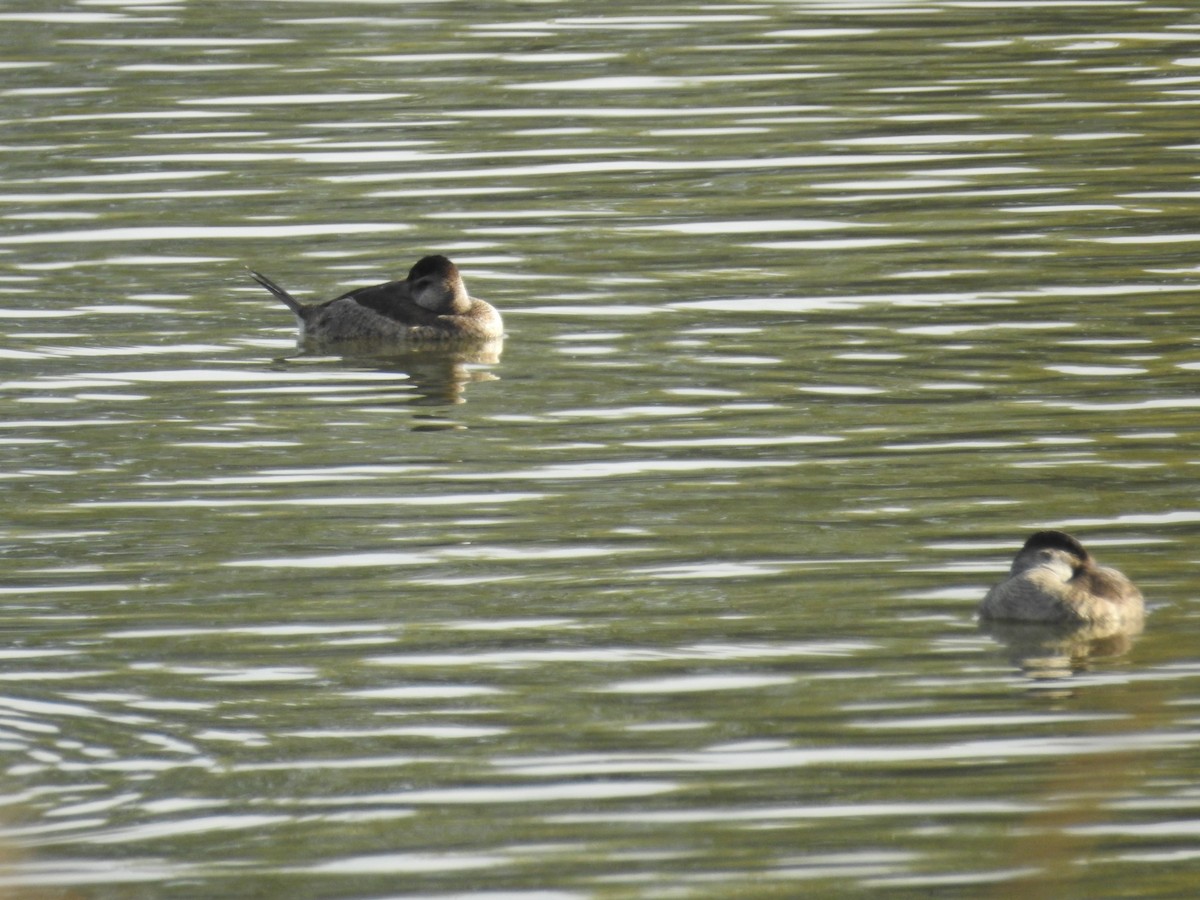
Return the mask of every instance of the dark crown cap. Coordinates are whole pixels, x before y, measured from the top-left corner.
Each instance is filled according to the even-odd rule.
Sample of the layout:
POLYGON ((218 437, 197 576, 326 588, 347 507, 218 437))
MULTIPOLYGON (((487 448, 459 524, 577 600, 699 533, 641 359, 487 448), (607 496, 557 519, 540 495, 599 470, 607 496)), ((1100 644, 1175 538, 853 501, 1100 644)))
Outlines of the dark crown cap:
POLYGON ((1023 551, 1045 548, 1062 550, 1075 556, 1082 560, 1090 560, 1090 554, 1076 538, 1064 532, 1056 530, 1046 530, 1034 533, 1026 542, 1023 547, 1023 551))
POLYGON ((444 274, 452 277, 457 274, 457 268, 450 259, 442 255, 430 255, 422 258, 412 266, 407 276, 410 281, 424 277, 431 274, 444 274))

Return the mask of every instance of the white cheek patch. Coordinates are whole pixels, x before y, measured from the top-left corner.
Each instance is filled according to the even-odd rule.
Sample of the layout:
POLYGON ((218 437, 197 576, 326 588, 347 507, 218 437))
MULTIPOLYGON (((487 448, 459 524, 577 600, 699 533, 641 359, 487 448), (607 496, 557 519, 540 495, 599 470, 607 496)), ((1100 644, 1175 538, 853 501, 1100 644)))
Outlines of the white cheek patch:
POLYGON ((417 305, 433 312, 438 312, 439 300, 435 295, 435 291, 431 288, 427 288, 421 292, 414 298, 417 305))

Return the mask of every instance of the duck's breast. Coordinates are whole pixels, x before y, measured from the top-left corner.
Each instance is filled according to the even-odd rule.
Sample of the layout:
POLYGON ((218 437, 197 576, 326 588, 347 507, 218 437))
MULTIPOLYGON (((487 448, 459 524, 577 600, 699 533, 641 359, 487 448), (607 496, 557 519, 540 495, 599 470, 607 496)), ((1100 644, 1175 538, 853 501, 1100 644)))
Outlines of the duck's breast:
POLYGON ((1052 569, 1038 567, 1013 575, 993 587, 982 601, 979 612, 981 617, 1052 623, 1073 621, 1078 619, 1067 601, 1068 587, 1052 569))

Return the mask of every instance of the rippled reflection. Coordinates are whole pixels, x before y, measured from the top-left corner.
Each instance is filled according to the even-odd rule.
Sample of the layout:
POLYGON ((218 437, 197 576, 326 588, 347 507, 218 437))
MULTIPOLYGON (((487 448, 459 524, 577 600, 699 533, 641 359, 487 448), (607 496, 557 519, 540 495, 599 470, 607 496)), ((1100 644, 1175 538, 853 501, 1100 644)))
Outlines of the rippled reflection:
MULTIPOLYGON (((339 348, 342 359, 352 365, 377 367, 381 372, 393 372, 407 377, 405 393, 411 388, 417 393, 416 405, 435 407, 464 403, 467 386, 471 383, 496 380, 500 377, 494 369, 500 362, 504 341, 492 341, 477 347, 446 349, 434 347, 409 350, 376 347, 339 348)), ((303 351, 287 359, 305 361, 309 356, 316 363, 329 358, 328 351, 303 351)), ((333 402, 358 403, 361 399, 353 395, 324 398, 333 402)))
POLYGON ((1075 673, 1088 670, 1096 660, 1120 656, 1129 652, 1140 630, 1134 633, 1093 626, 1066 628, 1021 623, 989 622, 982 626, 984 631, 999 641, 1005 648, 1010 658, 1030 677, 1041 679, 1065 678, 1075 673))

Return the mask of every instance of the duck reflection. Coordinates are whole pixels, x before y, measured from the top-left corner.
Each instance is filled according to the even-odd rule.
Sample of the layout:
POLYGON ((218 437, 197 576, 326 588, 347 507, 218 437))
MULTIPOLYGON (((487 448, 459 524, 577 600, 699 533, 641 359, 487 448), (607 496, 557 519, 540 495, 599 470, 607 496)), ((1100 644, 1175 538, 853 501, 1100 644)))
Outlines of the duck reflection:
MULTIPOLYGON (((341 346, 337 350, 342 365, 348 368, 369 368, 384 372, 404 374, 408 378, 403 384, 403 404, 431 407, 466 403, 465 393, 468 384, 499 379, 488 367, 499 364, 504 341, 498 339, 480 344, 458 347, 439 345, 417 345, 409 347, 381 347, 377 345, 341 346)), ((298 352, 285 358, 291 360, 310 358, 329 359, 329 351, 302 347, 298 352)))
POLYGON ((1128 651, 1144 624, 1144 601, 1141 593, 1125 575, 1114 569, 1100 566, 1077 539, 1063 531, 1039 531, 1029 538, 1014 559, 1008 577, 990 589, 979 606, 981 629, 1006 645, 1012 658, 1029 676, 1040 678, 1064 677, 1084 669, 1090 659, 1120 655, 1128 651))
POLYGON ((503 341, 497 340, 484 345, 453 350, 446 348, 425 348, 365 357, 342 356, 347 363, 369 363, 380 370, 402 372, 408 376, 417 396, 412 402, 424 406, 438 406, 465 403, 466 386, 471 383, 497 380, 498 376, 483 366, 493 366, 499 364, 503 341))
POLYGON ((1121 656, 1130 650, 1142 627, 1114 631, 1111 627, 1092 624, 1068 625, 981 619, 980 630, 1005 646, 1009 658, 1025 675, 1038 680, 1062 679, 1089 670, 1093 661, 1121 656))

